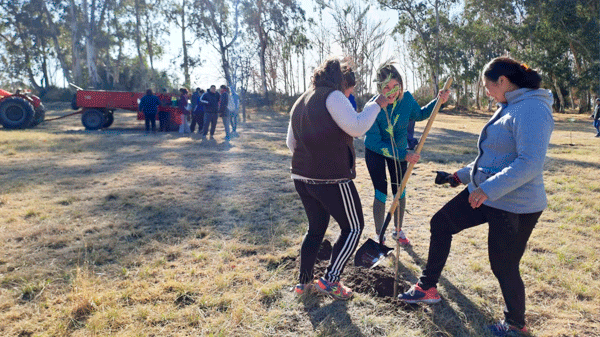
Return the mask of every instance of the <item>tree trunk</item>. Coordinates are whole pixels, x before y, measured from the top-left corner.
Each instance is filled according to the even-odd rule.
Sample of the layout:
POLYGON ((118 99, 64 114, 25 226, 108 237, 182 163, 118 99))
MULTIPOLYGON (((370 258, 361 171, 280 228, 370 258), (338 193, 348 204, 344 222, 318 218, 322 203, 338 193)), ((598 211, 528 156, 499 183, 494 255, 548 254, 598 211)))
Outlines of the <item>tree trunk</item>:
POLYGON ((457 95, 456 106, 457 109, 460 108, 461 102, 460 104, 461 100, 461 91, 462 91, 460 86, 457 86, 456 95, 457 95))
POLYGON ((139 0, 135 0, 134 2, 135 16, 136 21, 135 28, 135 42, 138 56, 138 60, 140 75, 141 76, 143 72, 143 59, 141 47, 141 38, 140 27, 141 23, 140 6, 139 0))
POLYGON ((79 37, 78 25, 77 18, 76 6, 74 0, 70 0, 70 5, 69 7, 72 20, 71 23, 71 34, 72 62, 72 66, 73 78, 74 84, 78 85, 82 85, 81 74, 81 59, 78 41, 79 37))
POLYGON ((478 79, 476 83, 476 104, 477 110, 479 110, 481 109, 480 102, 480 93, 481 89, 480 84, 481 83, 479 79, 478 79))
POLYGON ((572 109, 576 109, 575 101, 574 98, 575 94, 573 89, 572 86, 569 90, 569 95, 571 107, 572 109))
POLYGON ((267 81, 266 68, 266 54, 267 42, 261 27, 259 28, 260 52, 259 51, 260 61, 260 66, 261 76, 263 95, 265 100, 265 104, 268 104, 269 100, 267 81))
POLYGON ((46 89, 50 86, 50 82, 48 73, 47 58, 46 48, 46 44, 44 39, 42 39, 41 42, 43 50, 42 59, 42 64, 43 82, 42 86, 46 89))
POLYGON ((183 0, 182 2, 181 23, 182 21, 181 28, 182 44, 183 50, 183 54, 184 62, 183 60, 184 74, 184 87, 189 88, 191 84, 191 79, 189 71, 189 62, 187 46, 185 33, 186 33, 185 13, 186 1, 187 0, 183 0))
POLYGON ((553 84, 559 100, 559 108, 558 112, 563 113, 564 113, 564 99, 559 85, 558 84, 556 77, 553 75, 551 75, 552 81, 553 79, 553 84))
POLYGON ((52 19, 52 17, 49 11, 45 1, 41 1, 43 8, 45 14, 49 25, 51 37, 53 41, 56 54, 62 69, 64 78, 70 83, 72 81, 70 71, 69 73, 69 68, 67 64, 65 56, 60 46, 58 39, 59 31, 56 26, 52 19))
POLYGON ((303 82, 304 92, 307 90, 306 79, 306 74, 305 57, 305 52, 303 49, 302 58, 303 78, 303 82))
POLYGON ((464 92, 465 102, 464 107, 468 109, 470 105, 469 104, 469 99, 468 84, 466 79, 464 82, 464 92))
MULTIPOLYGON (((88 16, 88 4, 87 0, 83 0, 83 12, 86 25, 85 33, 86 43, 86 59, 88 70, 89 75, 91 80, 94 87, 99 89, 101 85, 101 80, 98 74, 96 63, 95 37, 96 31, 96 27, 95 12, 96 8, 92 7, 90 10, 89 17, 88 16)), ((109 1, 105 2, 102 15, 103 15, 107 4, 109 1)), ((96 3, 92 0, 92 4, 96 3)), ((101 21, 99 19, 99 24, 101 21)))
MULTIPOLYGON (((439 19, 439 13, 438 9, 439 5, 439 0, 436 0, 434 8, 435 12, 436 25, 435 38, 435 63, 434 67, 435 71, 434 82, 434 86, 435 88, 433 94, 435 98, 439 89, 439 77, 440 73, 439 58, 439 26, 440 28, 439 19)), ((466 95, 466 90, 465 93, 466 95)))

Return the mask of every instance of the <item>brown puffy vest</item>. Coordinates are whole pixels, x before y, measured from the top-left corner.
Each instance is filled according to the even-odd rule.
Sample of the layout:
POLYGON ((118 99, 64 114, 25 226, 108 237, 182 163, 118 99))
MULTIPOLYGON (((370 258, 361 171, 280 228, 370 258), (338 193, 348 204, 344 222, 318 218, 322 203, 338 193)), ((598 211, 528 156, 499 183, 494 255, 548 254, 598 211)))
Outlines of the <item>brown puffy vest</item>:
POLYGON ((296 140, 296 146, 292 158, 292 173, 308 178, 317 179, 340 179, 345 178, 352 179, 356 177, 355 166, 355 151, 353 143, 353 137, 344 132, 335 122, 326 108, 326 99, 335 89, 327 87, 319 87, 307 90, 295 103, 291 111, 291 121, 293 133, 296 140))

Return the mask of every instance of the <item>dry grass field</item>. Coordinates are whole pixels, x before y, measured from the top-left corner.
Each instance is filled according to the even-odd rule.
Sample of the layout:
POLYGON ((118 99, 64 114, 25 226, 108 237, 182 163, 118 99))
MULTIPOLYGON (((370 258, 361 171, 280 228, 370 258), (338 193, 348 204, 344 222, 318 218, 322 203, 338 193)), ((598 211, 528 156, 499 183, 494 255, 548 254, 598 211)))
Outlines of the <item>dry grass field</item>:
MULTIPOLYGON (((134 113, 117 112, 112 128, 101 131, 84 131, 78 116, 47 122, 32 130, 0 132, 0 336, 488 336, 484 326, 502 318, 503 299, 487 260, 487 226, 480 226, 457 235, 439 287, 444 301, 432 306, 407 306, 373 291, 351 278, 361 273, 377 282, 376 276, 394 271, 389 258, 377 272, 348 266, 344 280, 358 291, 349 303, 313 295, 297 298, 290 289, 296 282, 298 249, 308 223, 289 176, 290 155, 285 145, 288 116, 285 112, 252 111, 249 120, 238 128, 241 136, 225 144, 222 125, 217 128, 216 142, 203 142, 197 137, 183 137, 175 133, 146 134, 134 113)), ((534 336, 600 336, 600 138, 596 138, 588 115, 557 115, 544 175, 550 204, 534 231, 521 265, 527 293, 527 319, 534 336)), ((459 190, 433 185, 434 170, 454 171, 475 158, 478 132, 491 114, 487 112, 456 113, 451 110, 440 112, 407 187, 408 202, 404 228, 414 245, 399 252, 402 290, 415 281, 426 259, 430 216, 459 190)), ((357 139, 358 176, 355 181, 361 197, 367 224, 361 242, 374 235, 371 208, 373 192, 364 161, 364 145, 357 139)), ((49 104, 48 118, 70 112, 64 104, 49 104)), ((326 238, 332 242, 338 234, 333 219, 326 238)))

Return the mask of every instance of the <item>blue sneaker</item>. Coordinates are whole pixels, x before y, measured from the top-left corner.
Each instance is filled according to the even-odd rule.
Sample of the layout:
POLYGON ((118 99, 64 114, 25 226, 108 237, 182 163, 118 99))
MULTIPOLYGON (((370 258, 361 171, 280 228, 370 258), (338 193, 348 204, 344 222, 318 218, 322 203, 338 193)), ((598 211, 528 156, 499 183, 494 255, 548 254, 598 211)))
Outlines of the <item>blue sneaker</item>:
POLYGON ((529 332, 525 326, 519 329, 518 327, 511 325, 503 320, 495 324, 487 327, 495 336, 504 337, 504 336, 509 337, 530 336, 529 332))
POLYGON ((437 291, 436 287, 432 287, 427 290, 422 289, 418 284, 415 284, 406 292, 398 296, 398 299, 403 301, 407 303, 417 303, 421 302, 429 304, 433 304, 437 303, 441 301, 441 297, 437 291))
POLYGON ((302 295, 311 291, 314 289, 314 283, 311 282, 311 283, 302 284, 302 283, 297 284, 294 288, 294 293, 295 291, 296 295, 302 295))

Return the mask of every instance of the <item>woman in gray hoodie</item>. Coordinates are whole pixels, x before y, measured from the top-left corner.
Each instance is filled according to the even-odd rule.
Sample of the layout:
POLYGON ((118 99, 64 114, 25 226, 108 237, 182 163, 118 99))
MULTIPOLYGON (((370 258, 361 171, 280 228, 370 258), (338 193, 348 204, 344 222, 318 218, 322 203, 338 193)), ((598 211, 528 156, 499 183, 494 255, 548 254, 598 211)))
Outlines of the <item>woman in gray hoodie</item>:
POLYGON ((441 300, 436 288, 437 283, 450 251, 452 236, 465 229, 485 223, 489 224, 488 244, 489 258, 492 270, 499 282, 506 303, 505 320, 488 328, 498 337, 528 332, 525 326, 525 292, 519 269, 519 264, 532 231, 547 204, 542 172, 549 141, 554 125, 552 110, 553 96, 549 90, 540 89, 541 77, 536 71, 507 57, 492 59, 483 69, 482 79, 488 95, 497 101, 499 108, 482 129, 478 142, 478 155, 474 161, 453 174, 441 173, 435 183, 447 182, 454 186, 465 184, 469 185, 439 210, 431 219, 431 236, 427 263, 418 282, 408 291, 398 297, 408 303, 436 303, 441 300))

